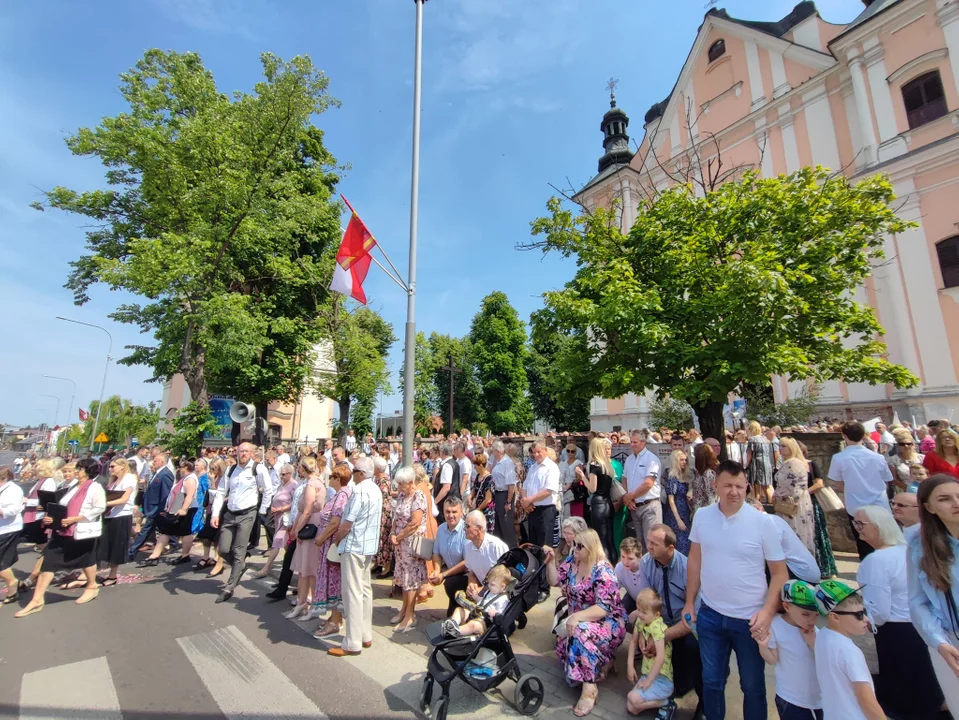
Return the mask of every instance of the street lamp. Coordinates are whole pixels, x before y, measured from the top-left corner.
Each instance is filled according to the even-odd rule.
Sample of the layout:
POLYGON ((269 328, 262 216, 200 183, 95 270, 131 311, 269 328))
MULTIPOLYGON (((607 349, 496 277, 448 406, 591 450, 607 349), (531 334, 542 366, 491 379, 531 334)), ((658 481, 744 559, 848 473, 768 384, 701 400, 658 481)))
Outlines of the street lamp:
POLYGON ((41 397, 51 398, 56 400, 56 409, 54 417, 54 425, 58 425, 58 423, 60 398, 57 396, 46 394, 39 394, 40 398, 41 397))
POLYGON ((93 452, 95 440, 97 434, 100 411, 102 407, 103 397, 109 364, 111 360, 112 344, 112 335, 102 326, 71 319, 56 315, 56 319, 98 329, 106 333, 109 339, 108 350, 98 406, 95 418, 95 423, 91 438, 90 452, 93 452))
MULTIPOLYGON (((67 426, 68 430, 67 435, 69 435, 69 430, 72 426, 72 411, 77 389, 76 383, 70 379, 57 376, 43 375, 42 377, 49 379, 53 379, 68 382, 73 386, 73 393, 72 393, 69 405, 67 421, 67 426)), ((58 450, 63 448, 58 447, 58 450)))

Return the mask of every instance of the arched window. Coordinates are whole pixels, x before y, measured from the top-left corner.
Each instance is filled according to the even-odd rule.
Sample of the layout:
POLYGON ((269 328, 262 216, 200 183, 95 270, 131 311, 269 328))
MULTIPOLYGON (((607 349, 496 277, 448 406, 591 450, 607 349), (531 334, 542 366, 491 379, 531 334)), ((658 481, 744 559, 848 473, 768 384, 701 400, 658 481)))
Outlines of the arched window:
POLYGON ((713 42, 708 51, 708 60, 710 63, 716 60, 725 54, 726 49, 724 39, 720 39, 713 42))
POLYGON ((938 242, 936 247, 937 251, 938 259, 943 279, 944 288, 959 287, 959 235, 938 242))
POLYGON ((924 74, 910 81, 902 86, 902 94, 908 122, 910 128, 915 128, 945 115, 948 111, 944 95, 943 86, 939 72, 935 70, 924 74))

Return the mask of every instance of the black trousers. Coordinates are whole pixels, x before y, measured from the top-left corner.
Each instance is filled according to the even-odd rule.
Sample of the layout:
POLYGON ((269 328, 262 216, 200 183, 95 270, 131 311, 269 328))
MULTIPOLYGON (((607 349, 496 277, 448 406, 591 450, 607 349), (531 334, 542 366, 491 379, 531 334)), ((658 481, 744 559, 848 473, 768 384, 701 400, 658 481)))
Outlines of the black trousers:
POLYGON ((514 522, 514 511, 506 509, 508 497, 508 490, 494 491, 495 521, 495 530, 494 534, 504 541, 511 548, 516 547, 516 540, 514 522))
MULTIPOLYGON (((557 512, 554 504, 540 506, 535 506, 528 518, 530 541, 538 547, 553 546, 554 526, 557 512)), ((540 591, 548 593, 550 588, 546 572, 540 574, 540 591)))
POLYGON ((856 542, 860 562, 868 555, 875 551, 873 547, 861 539, 859 533, 854 524, 854 519, 852 515, 847 515, 852 532, 856 542))
MULTIPOLYGON (((273 540, 275 533, 275 519, 273 513, 269 511, 265 514, 259 515, 260 525, 265 532, 267 540, 267 549, 272 548, 273 540)), ((256 543, 254 543, 255 548, 256 543)))
POLYGON ((254 553, 258 547, 260 536, 262 520, 261 516, 259 513, 259 508, 262 502, 262 493, 259 493, 257 499, 257 505, 254 514, 253 525, 250 532, 248 551, 248 555, 254 553))
POLYGON ((447 576, 443 583, 445 592, 448 598, 447 617, 451 617, 457 605, 455 598, 456 592, 460 590, 465 591, 468 584, 468 573, 466 572, 460 574, 447 576))
POLYGON ((286 594, 293 579, 293 573, 291 569, 292 561, 296 546, 295 540, 285 547, 281 570, 278 581, 277 590, 279 593, 286 594))
POLYGON ((616 565, 618 554, 613 535, 613 507, 610 498, 594 494, 590 501, 590 527, 597 532, 604 550, 610 563, 616 565))

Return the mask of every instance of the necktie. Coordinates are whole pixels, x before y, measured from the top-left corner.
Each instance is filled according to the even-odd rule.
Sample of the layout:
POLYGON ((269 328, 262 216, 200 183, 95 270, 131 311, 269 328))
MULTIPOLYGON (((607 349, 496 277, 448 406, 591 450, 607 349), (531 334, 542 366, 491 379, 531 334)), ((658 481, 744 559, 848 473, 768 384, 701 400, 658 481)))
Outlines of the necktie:
POLYGON ((662 566, 663 584, 663 601, 666 612, 666 616, 671 624, 673 620, 673 614, 670 597, 670 588, 668 574, 668 566, 662 566))

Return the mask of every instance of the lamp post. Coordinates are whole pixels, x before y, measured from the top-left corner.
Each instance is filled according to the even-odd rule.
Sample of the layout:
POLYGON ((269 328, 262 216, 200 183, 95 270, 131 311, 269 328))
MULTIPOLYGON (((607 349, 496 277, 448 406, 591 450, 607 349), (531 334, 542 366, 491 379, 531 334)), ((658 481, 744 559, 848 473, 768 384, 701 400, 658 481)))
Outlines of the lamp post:
POLYGON ((58 421, 60 400, 58 396, 47 394, 39 394, 40 397, 53 398, 56 402, 56 408, 54 418, 54 425, 57 425, 58 421))
MULTIPOLYGON (((69 430, 72 426, 72 411, 77 389, 76 383, 70 379, 57 376, 43 375, 42 377, 49 379, 53 379, 68 382, 73 386, 73 393, 72 393, 69 405, 67 421, 68 434, 69 434, 69 430)), ((58 450, 63 448, 58 447, 58 450)))
POLYGON ((90 452, 94 452, 94 445, 97 434, 99 417, 102 406, 103 397, 108 370, 111 359, 112 345, 112 335, 102 326, 71 319, 56 315, 56 319, 98 329, 106 333, 109 339, 108 350, 103 378, 94 427, 91 437, 90 452))

